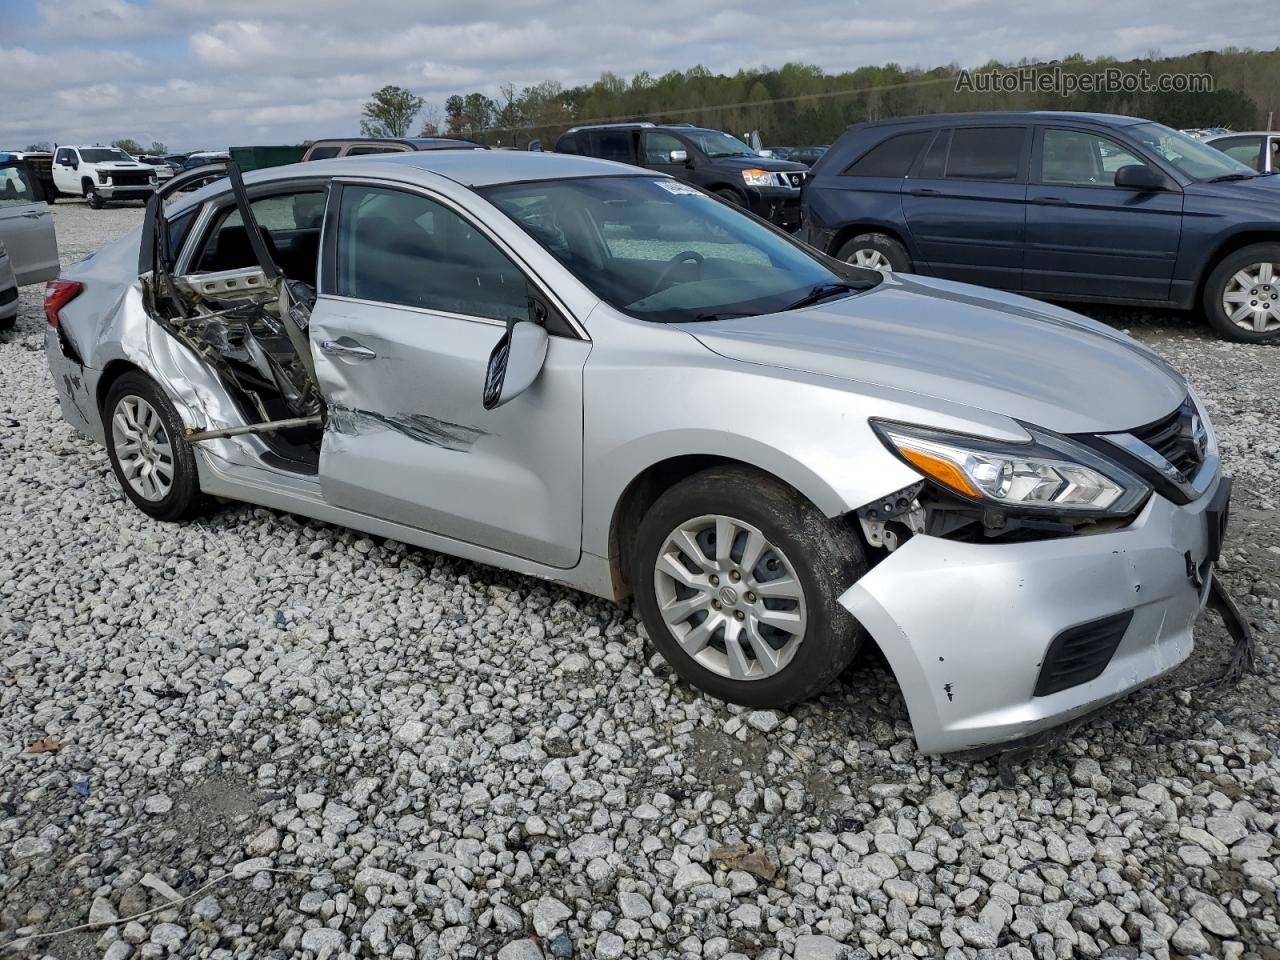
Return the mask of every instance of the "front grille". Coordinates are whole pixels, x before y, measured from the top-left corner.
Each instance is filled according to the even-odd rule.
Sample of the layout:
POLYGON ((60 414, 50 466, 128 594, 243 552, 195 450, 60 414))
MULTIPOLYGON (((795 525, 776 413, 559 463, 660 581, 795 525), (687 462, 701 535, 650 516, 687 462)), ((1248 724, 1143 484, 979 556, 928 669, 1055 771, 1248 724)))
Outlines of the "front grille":
POLYGON ((1156 452, 1175 468, 1183 479, 1191 479, 1203 462, 1206 442, 1205 426, 1201 420, 1189 396, 1179 408, 1168 416, 1152 424, 1132 431, 1132 435, 1156 452))
POLYGON ((113 171, 109 174, 115 186, 144 186, 149 185, 151 173, 147 172, 135 171, 113 171))
POLYGON ((1133 610, 1114 615, 1069 628, 1058 634, 1050 644, 1035 685, 1034 696, 1046 696, 1095 679, 1105 670, 1122 639, 1133 617, 1133 610))
POLYGON ((804 175, 801 171, 784 174, 790 186, 797 188, 802 186, 804 179, 804 175))

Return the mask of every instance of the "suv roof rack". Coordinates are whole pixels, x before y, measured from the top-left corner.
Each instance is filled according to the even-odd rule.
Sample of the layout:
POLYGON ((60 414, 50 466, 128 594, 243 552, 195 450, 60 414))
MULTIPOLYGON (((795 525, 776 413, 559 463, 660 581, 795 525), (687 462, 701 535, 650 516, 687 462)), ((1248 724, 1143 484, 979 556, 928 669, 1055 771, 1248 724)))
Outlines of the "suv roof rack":
POLYGON ((632 121, 630 122, 607 123, 593 124, 584 124, 570 128, 566 133, 571 133, 586 129, 617 128, 631 128, 654 127, 654 123, 647 121, 632 121))

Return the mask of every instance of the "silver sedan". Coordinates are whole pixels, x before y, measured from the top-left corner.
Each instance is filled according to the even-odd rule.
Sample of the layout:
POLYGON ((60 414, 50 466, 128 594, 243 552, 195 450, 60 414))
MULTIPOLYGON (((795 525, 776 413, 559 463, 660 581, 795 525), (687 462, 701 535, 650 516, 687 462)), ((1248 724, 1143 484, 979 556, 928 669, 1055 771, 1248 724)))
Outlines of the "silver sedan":
POLYGON ((1100 706, 1170 670, 1191 653, 1193 625, 1209 593, 1229 496, 1208 417, 1182 377, 1122 334, 1062 309, 962 284, 869 271, 831 260, 688 184, 628 166, 558 154, 447 151, 315 162, 240 176, 234 167, 196 172, 218 180, 190 193, 190 175, 176 177, 149 205, 145 226, 71 269, 49 289, 48 358, 66 419, 103 445, 128 499, 157 520, 184 521, 217 497, 260 504, 539 577, 618 601, 633 595, 652 642, 682 678, 717 697, 753 706, 784 706, 819 693, 872 641, 882 650, 902 691, 921 750, 939 753, 1020 739, 1100 706))

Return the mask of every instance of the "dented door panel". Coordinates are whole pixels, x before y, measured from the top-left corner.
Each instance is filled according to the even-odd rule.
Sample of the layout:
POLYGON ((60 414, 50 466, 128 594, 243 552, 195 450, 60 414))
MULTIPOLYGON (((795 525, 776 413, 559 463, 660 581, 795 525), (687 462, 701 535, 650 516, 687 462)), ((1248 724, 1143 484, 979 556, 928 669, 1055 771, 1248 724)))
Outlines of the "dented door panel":
POLYGON ((310 335, 317 374, 330 413, 321 445, 320 476, 324 497, 329 503, 557 567, 573 567, 581 552, 582 374, 590 343, 553 336, 545 366, 530 390, 492 412, 483 409, 482 390, 489 353, 504 331, 504 324, 421 310, 321 296, 311 317, 310 335))

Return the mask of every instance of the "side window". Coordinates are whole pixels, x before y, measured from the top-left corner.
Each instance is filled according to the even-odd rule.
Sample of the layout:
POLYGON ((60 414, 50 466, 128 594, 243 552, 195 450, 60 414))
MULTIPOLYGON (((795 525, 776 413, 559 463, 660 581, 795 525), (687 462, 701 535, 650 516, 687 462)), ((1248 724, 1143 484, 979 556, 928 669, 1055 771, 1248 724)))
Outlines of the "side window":
POLYGON ((555 152, 570 154, 578 154, 581 152, 579 146, 579 134, 566 134, 559 139, 554 148, 555 152))
POLYGON ((446 206, 420 195, 385 188, 349 185, 342 192, 337 235, 335 291, 337 295, 456 314, 502 320, 529 317, 529 284, 524 274, 484 234, 446 206))
POLYGON ((671 164, 670 154, 674 151, 687 151, 685 145, 676 137, 668 134, 656 132, 646 132, 643 136, 643 164, 671 164))
POLYGON ((924 154, 911 171, 911 177, 918 179, 939 179, 943 177, 945 171, 948 152, 951 140, 951 129, 944 129, 937 132, 932 142, 924 154))
POLYGON ((1087 186, 1110 186, 1114 184, 1115 171, 1126 165, 1143 164, 1142 160, 1112 140, 1082 131, 1047 129, 1043 133, 1040 182, 1048 184, 1087 186))
MULTIPOLYGON (((306 190, 261 197, 250 202, 254 217, 262 229, 269 254, 288 278, 315 285, 325 198, 324 190, 312 186, 306 190)), ((197 272, 213 272, 257 266, 258 262, 238 209, 233 204, 225 211, 205 239, 203 248, 193 261, 197 272)))
POLYGON ((336 157, 340 151, 340 147, 336 145, 328 145, 314 148, 313 147, 309 160, 316 160, 327 159, 336 157))
POLYGON ((906 176, 917 156, 933 136, 933 131, 918 131, 894 136, 876 145, 848 166, 842 173, 846 176, 902 178, 906 176))
POLYGON ((406 152, 406 148, 390 145, 358 145, 350 148, 347 153, 347 156, 378 154, 402 152, 406 152))
POLYGON ((0 207, 30 204, 36 200, 35 192, 27 173, 22 167, 0 167, 0 207))
POLYGON ((598 158, 631 164, 635 164, 634 134, 632 130, 601 129, 590 132, 591 153, 598 158))
POLYGON ((954 128, 944 176, 949 179, 992 181, 1017 181, 1023 150, 1026 141, 1027 129, 1022 127, 994 127, 982 128, 961 127, 954 128))

